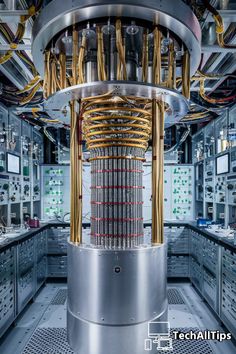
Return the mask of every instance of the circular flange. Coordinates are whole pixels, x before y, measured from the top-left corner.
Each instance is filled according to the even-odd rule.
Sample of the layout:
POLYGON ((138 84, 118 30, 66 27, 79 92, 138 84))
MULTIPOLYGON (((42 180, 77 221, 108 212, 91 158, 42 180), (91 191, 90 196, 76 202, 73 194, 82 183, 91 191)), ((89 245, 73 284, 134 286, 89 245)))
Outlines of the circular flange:
POLYGON ((188 100, 182 95, 178 91, 165 88, 161 86, 140 83, 140 82, 109 81, 103 82, 99 81, 97 82, 82 84, 70 87, 57 92, 48 98, 48 99, 45 103, 44 108, 51 118, 59 120, 69 125, 70 121, 70 117, 69 102, 72 100, 101 95, 110 93, 114 96, 130 96, 151 99, 155 99, 163 100, 168 106, 165 116, 165 127, 168 127, 179 122, 179 120, 187 114, 189 107, 188 100))
POLYGON ((49 43, 59 32, 68 27, 79 22, 87 21, 107 17, 125 17, 149 21, 155 25, 160 25, 165 27, 174 32, 185 44, 190 52, 191 60, 191 76, 195 73, 199 65, 201 56, 201 29, 197 19, 190 7, 185 4, 182 0, 145 0, 118 0, 114 1, 110 0, 74 0, 62 1, 52 0, 41 12, 34 22, 32 52, 35 66, 42 77, 44 76, 44 51, 49 43))

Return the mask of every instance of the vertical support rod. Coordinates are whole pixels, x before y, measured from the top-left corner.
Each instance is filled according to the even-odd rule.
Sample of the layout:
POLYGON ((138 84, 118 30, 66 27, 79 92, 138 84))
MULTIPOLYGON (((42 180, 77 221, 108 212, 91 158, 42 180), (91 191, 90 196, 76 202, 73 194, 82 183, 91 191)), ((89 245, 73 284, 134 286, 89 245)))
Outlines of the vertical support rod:
POLYGON ((158 102, 154 99, 152 103, 152 244, 155 245, 164 243, 164 229, 163 206, 163 180, 164 158, 164 102, 158 102))
POLYGON ((154 45, 153 64, 153 84, 160 85, 161 81, 161 34, 160 30, 156 27, 154 31, 154 45))
POLYGON ((72 36, 73 47, 72 50, 72 81, 73 85, 76 85, 77 83, 77 75, 78 57, 78 31, 77 31, 74 26, 72 36))
POLYGON ((182 75, 182 94, 188 99, 190 99, 190 55, 188 50, 186 49, 183 56, 182 75))
POLYGON ((44 97, 47 98, 51 93, 51 79, 50 62, 50 51, 46 51, 44 55, 44 78, 43 87, 44 97))
POLYGON ((174 44, 173 42, 169 45, 169 49, 168 66, 168 82, 167 84, 169 89, 175 89, 176 84, 175 79, 175 57, 174 44))
POLYGON ((64 53, 60 53, 59 57, 60 69, 60 83, 61 89, 62 89, 66 88, 67 84, 66 83, 66 55, 64 53))
POLYGON ((71 131, 70 154, 71 171, 70 174, 71 196, 71 201, 70 205, 71 213, 70 240, 72 242, 80 244, 82 240, 82 140, 81 136, 82 132, 81 125, 81 120, 78 120, 77 109, 77 101, 75 100, 70 102, 71 114, 71 131))
POLYGON ((143 35, 143 41, 142 64, 142 80, 145 82, 147 82, 148 76, 148 49, 149 51, 148 42, 148 35, 149 34, 145 33, 143 35))

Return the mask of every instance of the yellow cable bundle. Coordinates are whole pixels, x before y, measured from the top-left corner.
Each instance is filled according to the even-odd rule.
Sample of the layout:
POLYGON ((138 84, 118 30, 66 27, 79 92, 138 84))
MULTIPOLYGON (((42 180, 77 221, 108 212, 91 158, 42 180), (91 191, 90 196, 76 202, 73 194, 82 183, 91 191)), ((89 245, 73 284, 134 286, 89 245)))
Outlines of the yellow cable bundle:
POLYGON ((46 51, 44 57, 44 76, 43 89, 44 97, 47 98, 50 94, 50 75, 50 55, 51 55, 50 51, 46 51))
POLYGON ((199 93, 202 98, 206 101, 210 103, 215 104, 217 103, 217 100, 212 98, 209 98, 209 97, 205 95, 205 87, 204 80, 200 81, 200 89, 199 93))
POLYGON ((84 83, 84 60, 86 45, 86 35, 85 31, 83 31, 82 36, 82 40, 81 45, 79 50, 78 63, 78 76, 77 83, 80 84, 84 83))
POLYGON ((163 244, 164 240, 164 228, 163 205, 163 184, 164 162, 164 113, 165 111, 164 106, 164 102, 159 102, 153 99, 152 108, 152 241, 153 245, 163 244))
POLYGON ((29 91, 36 85, 41 81, 41 77, 38 75, 32 79, 23 89, 16 92, 16 94, 21 94, 29 91))
POLYGON ((161 81, 161 33, 157 27, 156 27, 153 33, 154 35, 154 44, 153 63, 153 83, 157 85, 160 85, 161 81))
POLYGON ((38 90, 41 86, 41 83, 38 83, 32 90, 28 96, 24 98, 20 101, 20 105, 24 105, 30 102, 33 97, 34 97, 38 90))
POLYGON ((70 238, 71 242, 81 243, 82 239, 82 141, 81 134, 82 130, 81 125, 82 123, 77 114, 77 101, 73 100, 70 104, 71 112, 71 129, 70 150, 71 182, 71 209, 70 238))
POLYGON ((204 0, 205 5, 207 10, 212 14, 216 25, 216 33, 217 37, 218 45, 223 48, 236 48, 236 46, 225 43, 224 36, 224 32, 225 32, 223 19, 219 12, 212 6, 208 0, 204 0))
POLYGON ((5 54, 2 56, 0 56, 0 65, 5 63, 6 62, 12 57, 13 53, 12 51, 7 51, 6 54, 5 54))
MULTIPOLYGON (((21 41, 24 35, 25 31, 25 24, 28 19, 35 14, 37 10, 36 10, 35 6, 31 6, 28 10, 28 15, 24 16, 20 16, 20 21, 18 24, 17 30, 15 36, 15 37, 11 42, 11 40, 7 34, 7 36, 9 39, 9 44, 11 49, 16 50, 19 42, 21 41)), ((0 65, 5 63, 6 62, 10 59, 11 59, 13 53, 10 49, 10 51, 8 51, 2 56, 0 56, 0 65)))
POLYGON ((118 19, 116 22, 116 44, 118 52, 119 57, 119 61, 117 71, 117 80, 127 80, 127 74, 125 56, 125 47, 122 43, 122 34, 121 30, 122 28, 121 21, 118 19))
POLYGON ((143 36, 143 43, 142 60, 142 80, 145 82, 147 82, 148 76, 148 36, 146 32, 143 36))
POLYGON ((97 63, 98 79, 101 81, 106 81, 107 79, 107 77, 105 67, 104 49, 103 34, 100 28, 97 28, 97 50, 97 63))

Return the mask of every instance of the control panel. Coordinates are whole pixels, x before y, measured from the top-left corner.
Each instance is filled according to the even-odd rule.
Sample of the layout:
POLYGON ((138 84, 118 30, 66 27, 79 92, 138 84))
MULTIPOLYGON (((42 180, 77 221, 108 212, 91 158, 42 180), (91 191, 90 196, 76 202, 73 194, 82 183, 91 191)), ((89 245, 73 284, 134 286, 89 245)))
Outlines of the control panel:
POLYGON ((235 173, 236 173, 236 149, 233 149, 231 152, 231 171, 235 173))
POLYGON ((193 218, 193 207, 192 203, 193 197, 193 172, 192 167, 188 166, 176 166, 172 168, 172 217, 181 220, 189 219, 193 218))
POLYGON ((236 175, 232 175, 234 176, 228 176, 227 181, 228 197, 228 203, 231 205, 235 205, 236 207, 236 175))
POLYGON ((8 114, 6 110, 0 107, 0 173, 1 173, 5 172, 6 168, 5 150, 7 145, 7 122, 8 114))
POLYGON ((12 223, 18 224, 23 222, 24 214, 29 213, 32 217, 35 215, 41 218, 41 198, 40 165, 43 161, 43 137, 40 133, 37 128, 33 128, 28 122, 23 120, 0 104, 0 204, 5 206, 1 209, 2 215, 8 226, 12 223))
MULTIPOLYGON (((194 220, 194 169, 192 165, 182 165, 164 164, 164 220, 194 220)), ((143 193, 143 197, 144 205, 143 204, 144 220, 148 223, 151 219, 152 192, 151 189, 151 165, 147 163, 143 165, 144 174, 143 175, 143 184, 145 187, 145 193, 143 193)))
POLYGON ((25 202, 29 202, 30 200, 31 195, 30 192, 31 191, 30 188, 31 184, 30 182, 30 178, 28 177, 23 177, 22 194, 21 192, 22 198, 22 200, 25 202))
POLYGON ((70 209, 69 190, 70 181, 69 172, 69 166, 56 165, 54 166, 42 166, 42 181, 43 205, 42 203, 43 211, 43 219, 52 219, 59 218, 68 213, 70 209))
POLYGON ((11 202, 12 203, 19 203, 21 199, 21 181, 19 176, 15 177, 16 176, 10 176, 9 183, 9 199, 11 202))
POLYGON ((215 193, 215 201, 218 203, 225 203, 226 201, 226 190, 227 185, 226 180, 226 176, 216 176, 215 193))
POLYGON ((32 133, 31 127, 30 125, 23 121, 22 124, 22 134, 21 138, 22 152, 23 157, 30 157, 31 151, 31 131, 32 133))
POLYGON ((201 132, 200 132, 193 137, 192 144, 193 160, 192 158, 194 164, 204 159, 204 134, 201 132))
POLYGON ((213 202, 214 198, 214 160, 212 159, 208 159, 205 163, 205 177, 204 175, 205 183, 205 200, 208 202, 213 202))
POLYGON ((0 175, 0 205, 3 205, 8 204, 9 198, 9 177, 4 175, 0 175))
POLYGON ((21 152, 21 120, 12 114, 10 114, 9 117, 8 136, 8 141, 7 148, 12 151, 19 153, 21 152))

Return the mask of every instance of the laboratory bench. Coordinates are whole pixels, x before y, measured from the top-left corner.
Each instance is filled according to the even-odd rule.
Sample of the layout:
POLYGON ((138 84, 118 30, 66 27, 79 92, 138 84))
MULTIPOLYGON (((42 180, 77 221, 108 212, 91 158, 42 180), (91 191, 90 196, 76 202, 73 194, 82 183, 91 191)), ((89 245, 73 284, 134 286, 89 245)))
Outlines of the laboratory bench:
MULTIPOLYGON (((200 228, 193 222, 165 222, 165 237, 167 241, 167 275, 170 280, 188 278, 193 285, 232 334, 236 338, 236 304, 235 300, 236 290, 236 247, 233 240, 217 235, 209 230, 200 228)), ((70 232, 69 223, 51 222, 42 225, 40 228, 28 230, 21 234, 12 235, 0 242, 0 337, 2 336, 38 291, 48 278, 67 278, 67 242, 70 232)), ((151 224, 145 224, 145 228, 151 230, 151 224)), ((89 228, 90 224, 83 224, 84 229, 89 228)))

